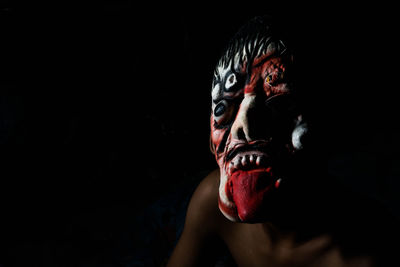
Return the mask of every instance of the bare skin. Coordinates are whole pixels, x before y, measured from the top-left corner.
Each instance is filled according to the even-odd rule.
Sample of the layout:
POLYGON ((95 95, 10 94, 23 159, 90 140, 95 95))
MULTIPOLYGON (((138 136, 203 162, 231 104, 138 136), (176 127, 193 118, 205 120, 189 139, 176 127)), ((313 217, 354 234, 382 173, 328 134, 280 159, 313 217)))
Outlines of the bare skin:
POLYGON ((301 241, 297 240, 295 232, 287 231, 281 231, 279 227, 268 222, 253 224, 232 222, 225 218, 218 208, 218 199, 219 171, 217 170, 209 174, 200 184, 193 195, 189 205, 184 230, 167 266, 172 267, 177 266, 181 267, 188 266, 213 266, 210 257, 217 248, 218 240, 222 240, 228 248, 237 265, 245 267, 256 266, 289 266, 294 267, 298 266, 351 267, 364 267, 375 266, 372 258, 364 256, 344 257, 340 249, 333 241, 332 237, 328 234, 318 234, 301 241))

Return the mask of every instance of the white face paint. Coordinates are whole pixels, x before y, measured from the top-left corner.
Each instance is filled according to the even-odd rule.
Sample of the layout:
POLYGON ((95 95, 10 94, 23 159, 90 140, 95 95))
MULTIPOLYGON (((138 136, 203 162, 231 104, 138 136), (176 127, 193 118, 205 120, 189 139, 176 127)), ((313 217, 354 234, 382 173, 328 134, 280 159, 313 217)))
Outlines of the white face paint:
POLYGON ((219 83, 215 85, 212 90, 212 99, 216 99, 220 98, 222 92, 221 91, 220 85, 219 83))
POLYGON ((226 77, 227 73, 230 71, 230 67, 229 66, 225 66, 221 64, 220 64, 217 69, 217 71, 220 77, 226 77))

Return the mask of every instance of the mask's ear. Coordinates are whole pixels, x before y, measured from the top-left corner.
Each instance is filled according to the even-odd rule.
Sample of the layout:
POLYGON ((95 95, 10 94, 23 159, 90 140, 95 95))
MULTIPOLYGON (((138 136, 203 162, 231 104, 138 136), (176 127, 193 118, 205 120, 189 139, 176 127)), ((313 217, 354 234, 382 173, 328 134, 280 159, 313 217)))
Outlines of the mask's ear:
POLYGON ((308 126, 306 122, 304 122, 302 117, 300 114, 296 120, 296 126, 292 133, 292 145, 295 150, 301 150, 303 147, 303 141, 308 132, 308 126))

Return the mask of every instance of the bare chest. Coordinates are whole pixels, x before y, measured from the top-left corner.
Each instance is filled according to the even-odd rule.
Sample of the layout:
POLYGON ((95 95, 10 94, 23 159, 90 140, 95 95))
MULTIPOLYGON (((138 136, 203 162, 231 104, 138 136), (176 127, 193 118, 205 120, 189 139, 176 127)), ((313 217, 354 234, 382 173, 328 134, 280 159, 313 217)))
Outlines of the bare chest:
POLYGON ((257 266, 266 266, 273 267, 288 266, 295 267, 299 266, 318 267, 322 266, 327 267, 366 267, 373 266, 371 259, 366 257, 348 258, 343 257, 338 247, 333 246, 329 236, 321 236, 306 242, 296 245, 288 239, 284 239, 274 242, 262 231, 257 231, 257 227, 251 228, 255 225, 239 225, 229 229, 231 231, 225 231, 223 237, 234 259, 238 266, 248 267, 257 266))

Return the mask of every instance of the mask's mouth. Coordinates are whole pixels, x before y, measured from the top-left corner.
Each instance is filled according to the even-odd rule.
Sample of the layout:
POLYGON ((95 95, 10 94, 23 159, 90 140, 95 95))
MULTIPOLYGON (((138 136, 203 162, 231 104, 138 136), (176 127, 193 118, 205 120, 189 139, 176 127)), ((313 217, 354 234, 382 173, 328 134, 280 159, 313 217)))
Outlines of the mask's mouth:
POLYGON ((250 144, 238 144, 233 147, 234 148, 229 149, 226 155, 225 162, 229 162, 233 160, 238 154, 252 151, 257 154, 261 153, 263 154, 267 154, 266 150, 267 151, 270 150, 271 144, 270 142, 264 141, 257 141, 250 144))
POLYGON ((242 170, 243 171, 247 171, 259 169, 265 169, 272 166, 271 155, 273 154, 271 142, 265 141, 256 141, 249 144, 237 144, 227 151, 225 159, 225 170, 228 175, 232 174, 236 171, 242 170))
POLYGON ((265 197, 275 188, 279 185, 280 180, 274 173, 274 168, 270 157, 265 150, 260 148, 265 148, 265 144, 255 144, 257 145, 239 146, 227 154, 226 168, 227 178, 224 190, 228 200, 233 203, 238 217, 242 222, 250 222, 257 221, 258 217, 262 216, 261 212, 265 197))
POLYGON ((259 169, 265 169, 269 167, 271 167, 271 162, 269 157, 265 152, 257 151, 252 150, 254 151, 249 151, 238 153, 236 155, 227 165, 227 172, 228 174, 232 174, 237 171, 249 171, 259 169))

